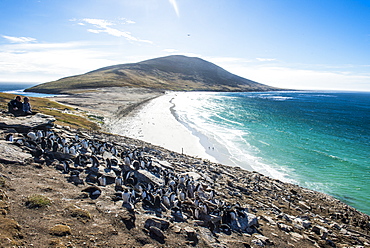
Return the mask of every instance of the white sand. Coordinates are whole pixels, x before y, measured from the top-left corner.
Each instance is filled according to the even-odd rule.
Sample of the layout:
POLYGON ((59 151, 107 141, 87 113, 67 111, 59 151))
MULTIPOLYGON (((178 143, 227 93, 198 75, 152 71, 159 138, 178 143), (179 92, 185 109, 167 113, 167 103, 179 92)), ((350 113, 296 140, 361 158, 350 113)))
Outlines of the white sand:
POLYGON ((171 92, 152 100, 135 113, 128 116, 120 120, 116 120, 112 123, 109 124, 109 131, 113 133, 118 134, 148 142, 176 152, 210 160, 211 161, 216 162, 215 158, 206 153, 205 148, 200 143, 200 139, 192 134, 186 127, 176 120, 170 109, 173 105, 170 101, 174 98, 176 94, 184 94, 171 92))

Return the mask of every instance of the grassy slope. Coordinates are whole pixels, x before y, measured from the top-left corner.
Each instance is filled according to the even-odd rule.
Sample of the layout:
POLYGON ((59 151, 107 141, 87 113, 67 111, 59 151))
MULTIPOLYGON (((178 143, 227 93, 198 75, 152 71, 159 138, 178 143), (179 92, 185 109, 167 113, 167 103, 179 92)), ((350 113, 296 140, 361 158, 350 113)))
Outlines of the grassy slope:
POLYGON ((198 58, 191 58, 183 56, 169 56, 165 57, 149 60, 133 64, 125 64, 106 67, 80 75, 63 78, 56 81, 46 83, 38 85, 26 90, 29 91, 47 93, 61 93, 69 90, 108 87, 132 87, 147 88, 178 91, 262 91, 279 90, 276 88, 265 85, 234 75, 219 67, 211 63, 198 58))
MULTIPOLYGON (((69 126, 73 128, 80 128, 98 130, 99 126, 95 123, 87 119, 88 118, 80 115, 82 114, 75 109, 58 103, 50 100, 46 98, 30 97, 30 101, 33 111, 39 112, 45 114, 53 116, 56 118, 56 124, 69 126)), ((8 110, 7 104, 9 101, 15 98, 15 95, 6 93, 0 93, 0 109, 8 110)))

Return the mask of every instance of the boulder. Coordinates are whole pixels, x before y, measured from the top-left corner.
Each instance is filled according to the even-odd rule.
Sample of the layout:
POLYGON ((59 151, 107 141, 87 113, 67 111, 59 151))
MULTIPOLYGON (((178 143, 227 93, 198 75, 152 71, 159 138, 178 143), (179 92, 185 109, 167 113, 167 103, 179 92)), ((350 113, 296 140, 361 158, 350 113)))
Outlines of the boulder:
POLYGON ((19 117, 5 116, 0 116, 0 129, 15 129, 17 132, 22 133, 26 133, 30 131, 30 130, 37 129, 46 130, 52 128, 56 119, 52 116, 39 113, 35 115, 23 116, 19 117))
POLYGON ((22 163, 27 159, 28 159, 32 158, 31 154, 23 152, 23 150, 19 147, 14 145, 10 142, 4 140, 0 140, 0 153, 1 155, 0 162, 9 164, 10 163, 22 163))

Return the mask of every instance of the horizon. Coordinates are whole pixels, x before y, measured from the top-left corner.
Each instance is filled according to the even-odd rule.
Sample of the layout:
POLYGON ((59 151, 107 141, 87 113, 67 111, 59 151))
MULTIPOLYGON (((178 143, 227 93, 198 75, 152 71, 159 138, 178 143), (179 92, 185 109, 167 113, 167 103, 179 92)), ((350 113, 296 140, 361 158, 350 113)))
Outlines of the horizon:
POLYGON ((17 82, 33 82, 38 84, 84 73, 104 67, 119 64, 134 63, 150 59, 172 55, 182 55, 200 58, 215 64, 234 74, 269 86, 302 90, 370 91, 369 57, 370 53, 370 30, 368 30, 370 2, 363 0, 356 1, 330 0, 324 2, 316 0, 307 2, 288 0, 273 1, 239 0, 231 2, 224 1, 164 0, 147 1, 143 0, 134 1, 122 0, 70 1, 17 0, 0 2, 0 65, 0 81, 12 83, 17 82))

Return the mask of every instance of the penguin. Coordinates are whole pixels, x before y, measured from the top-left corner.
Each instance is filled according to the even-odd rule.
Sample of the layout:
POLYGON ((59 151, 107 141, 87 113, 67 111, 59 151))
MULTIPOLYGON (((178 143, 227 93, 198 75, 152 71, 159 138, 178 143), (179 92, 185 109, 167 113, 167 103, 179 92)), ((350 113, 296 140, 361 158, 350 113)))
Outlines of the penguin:
POLYGON ((69 154, 69 150, 68 146, 64 146, 63 149, 63 153, 68 154, 69 154))
POLYGON ((89 148, 89 144, 88 143, 85 139, 81 141, 81 144, 82 148, 87 149, 89 148))
POLYGON ((31 152, 32 156, 38 159, 44 154, 44 150, 37 147, 36 150, 32 151, 31 152))
POLYGON ((117 187, 122 186, 123 182, 123 181, 122 177, 116 177, 115 180, 115 184, 117 187))
POLYGON ((70 170, 70 166, 68 162, 65 160, 63 162, 62 160, 63 166, 63 172, 67 174, 68 174, 70 170))
POLYGON ((122 197, 123 203, 130 203, 131 199, 131 193, 127 190, 129 189, 125 189, 125 192, 122 193, 122 197))
POLYGON ((74 146, 71 146, 69 149, 69 154, 73 155, 74 156, 78 155, 77 154, 76 149, 74 146))
POLYGON ((76 185, 76 186, 80 184, 84 185, 84 184, 83 180, 79 177, 80 173, 78 170, 74 170, 70 172, 71 177, 70 178, 69 180, 76 185))
POLYGON ((171 208, 171 205, 169 197, 165 195, 162 196, 162 201, 166 208, 169 209, 171 208))
POLYGON ((182 191, 180 191, 178 195, 178 199, 181 201, 185 201, 186 197, 186 194, 182 191))
POLYGON ((106 186, 106 176, 105 175, 101 175, 98 179, 99 185, 102 186, 106 186))
POLYGON ((111 166, 115 167, 118 166, 118 162, 119 163, 117 159, 115 158, 113 158, 109 161, 111 162, 111 166))
POLYGON ((57 142, 53 142, 52 152, 57 152, 59 147, 58 143, 57 142))
POLYGON ((40 141, 42 137, 43 139, 44 135, 42 131, 40 130, 39 129, 36 133, 37 140, 40 141))
POLYGON ((102 192, 99 187, 95 186, 90 186, 85 189, 81 191, 83 192, 85 192, 89 193, 90 197, 90 198, 95 199, 96 199, 100 196, 102 192))
POLYGON ((155 195, 154 202, 154 208, 156 209, 160 209, 161 207, 161 199, 159 195, 157 195, 156 197, 155 195))
POLYGON ((138 183, 138 179, 134 176, 134 173, 130 173, 129 177, 126 177, 125 184, 127 185, 131 185, 132 187, 136 185, 138 183))
POLYGON ((92 165, 92 167, 99 167, 99 162, 96 156, 94 155, 93 154, 90 158, 92 165))
POLYGON ((12 133, 8 133, 10 134, 7 134, 5 140, 8 141, 13 142, 14 137, 12 133))
POLYGON ((106 167, 107 169, 111 169, 111 161, 108 157, 106 160, 106 167))
POLYGON ((29 132, 28 131, 27 136, 30 140, 35 141, 37 140, 37 137, 35 133, 31 131, 32 132, 29 132))
POLYGON ((44 150, 47 148, 47 142, 45 141, 45 137, 42 137, 40 143, 41 148, 44 150))
POLYGON ((140 165, 139 161, 135 160, 133 163, 133 166, 135 170, 139 170, 140 169, 140 165))
POLYGON ((126 166, 130 166, 131 162, 131 161, 130 157, 126 156, 124 159, 124 162, 126 166))
POLYGON ((117 150, 115 146, 112 146, 110 150, 110 152, 114 155, 112 156, 117 156, 118 154, 117 150))
POLYGON ((21 138, 19 138, 15 140, 15 144, 19 145, 20 146, 24 146, 25 145, 25 141, 21 138))

